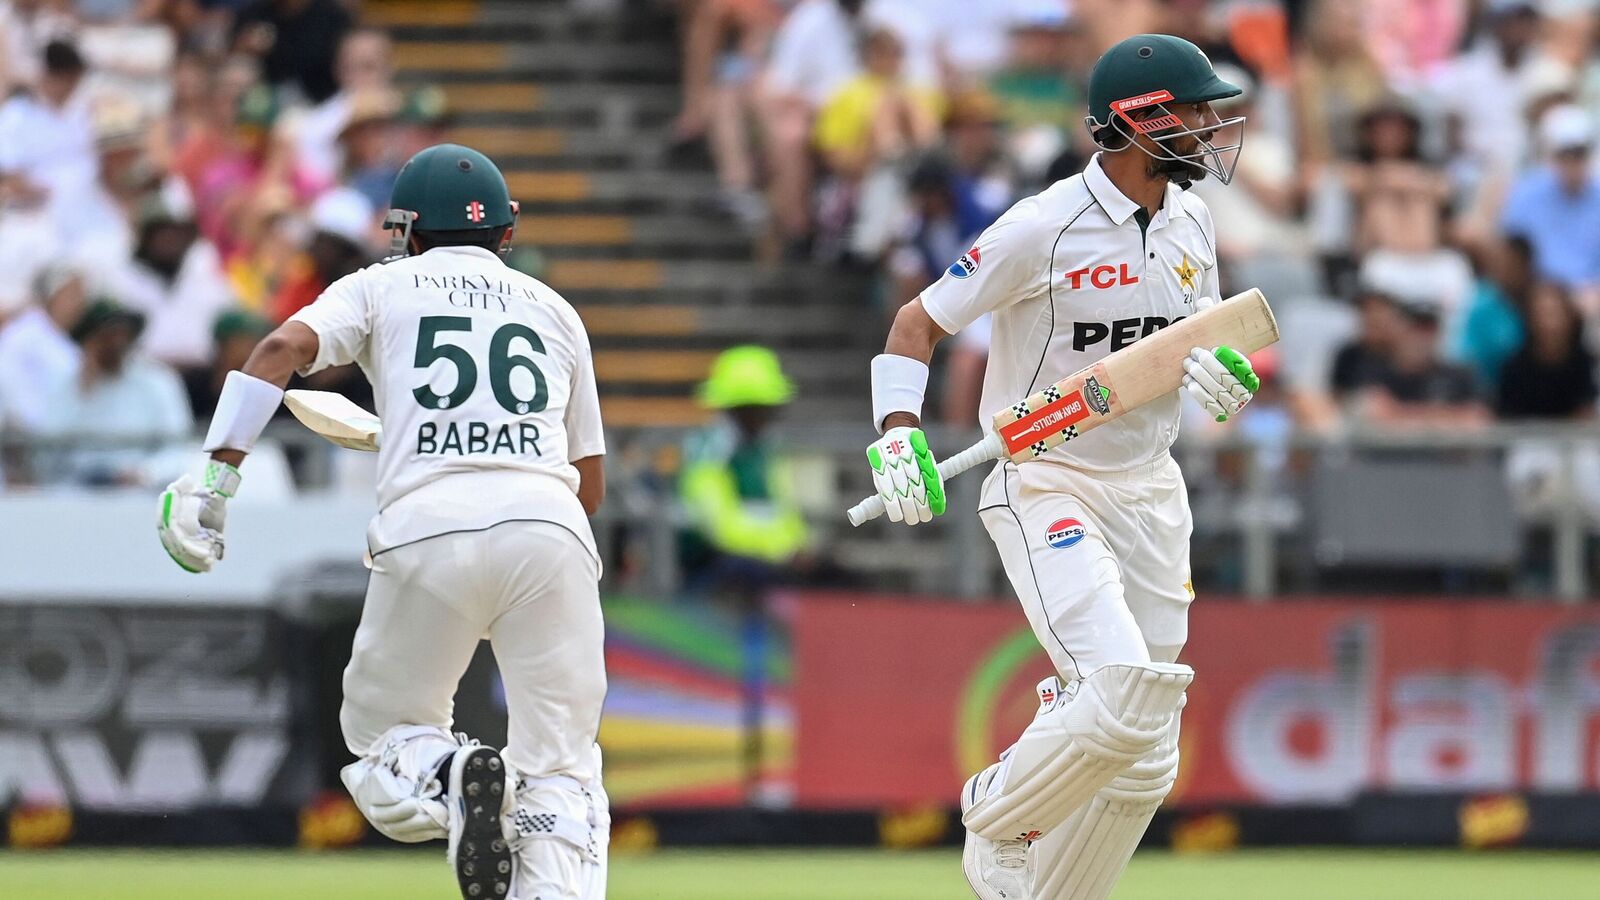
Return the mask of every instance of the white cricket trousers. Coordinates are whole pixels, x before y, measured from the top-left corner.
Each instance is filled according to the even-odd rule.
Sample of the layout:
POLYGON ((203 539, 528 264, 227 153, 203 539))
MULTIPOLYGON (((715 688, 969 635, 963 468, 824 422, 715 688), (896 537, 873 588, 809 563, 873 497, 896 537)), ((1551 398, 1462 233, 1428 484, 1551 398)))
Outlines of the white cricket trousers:
POLYGON ((1187 612, 1192 599, 1189 550, 1192 522, 1185 484, 1176 461, 1166 454, 1153 462, 1123 472, 1093 473, 1050 462, 998 465, 984 484, 980 513, 1037 638, 1064 679, 1079 680, 1106 664, 1174 661, 1187 638, 1187 612))
POLYGON ((599 752, 595 743, 606 687, 597 563, 576 536, 558 524, 515 520, 477 531, 447 533, 378 553, 374 558, 365 605, 343 681, 344 701, 339 718, 348 748, 359 758, 381 734, 400 724, 452 728, 453 696, 481 638, 489 638, 505 686, 509 717, 508 743, 502 755, 523 776, 569 776, 587 784, 600 776, 599 752))

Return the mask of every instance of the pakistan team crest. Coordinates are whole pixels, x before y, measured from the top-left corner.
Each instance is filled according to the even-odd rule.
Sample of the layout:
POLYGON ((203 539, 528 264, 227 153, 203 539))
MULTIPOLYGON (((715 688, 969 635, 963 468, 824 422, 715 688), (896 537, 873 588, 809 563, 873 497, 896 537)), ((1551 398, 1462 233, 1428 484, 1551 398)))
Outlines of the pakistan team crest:
POLYGON ((1198 288, 1198 277, 1201 271, 1198 267, 1193 266, 1185 252, 1180 265, 1172 267, 1178 278, 1181 291, 1186 305, 1192 306, 1194 302, 1198 288))

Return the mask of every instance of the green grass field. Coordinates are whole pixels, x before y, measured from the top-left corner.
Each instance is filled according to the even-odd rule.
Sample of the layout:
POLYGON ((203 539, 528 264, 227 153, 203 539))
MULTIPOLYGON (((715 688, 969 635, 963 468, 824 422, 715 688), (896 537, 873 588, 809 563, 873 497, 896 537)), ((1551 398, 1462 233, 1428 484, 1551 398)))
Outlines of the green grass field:
MULTIPOLYGON (((1240 852, 1196 857, 1147 852, 1137 856, 1115 900, 1505 900, 1563 900, 1600 897, 1600 858, 1578 853, 1297 850, 1240 852)), ((8 900, 206 900, 450 900, 457 896, 440 854, 377 851, 312 854, 283 852, 56 851, 52 852, 0 852, 0 896, 8 900)), ((970 900, 954 851, 671 851, 619 857, 613 864, 609 900, 970 900)))

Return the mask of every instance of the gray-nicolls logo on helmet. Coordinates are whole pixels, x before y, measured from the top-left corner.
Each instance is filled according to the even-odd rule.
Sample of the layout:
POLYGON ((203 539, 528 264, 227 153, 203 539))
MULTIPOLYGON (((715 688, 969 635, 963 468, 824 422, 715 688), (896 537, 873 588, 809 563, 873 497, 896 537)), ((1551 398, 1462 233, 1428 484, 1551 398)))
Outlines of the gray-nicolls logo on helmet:
POLYGON ((1095 144, 1104 152, 1122 152, 1134 146, 1152 158, 1151 174, 1163 174, 1183 187, 1210 174, 1226 185, 1232 180, 1242 143, 1244 115, 1221 119, 1209 107, 1210 102, 1240 95, 1243 89, 1219 77, 1203 51, 1193 43, 1169 34, 1142 34, 1125 39, 1108 50, 1095 64, 1089 79, 1089 112, 1084 121, 1095 144), (1216 132, 1238 128, 1238 139, 1220 147, 1211 142, 1216 132))
POLYGON ((421 150, 403 166, 396 179, 384 227, 392 232, 390 261, 436 246, 466 245, 479 246, 504 254, 510 249, 520 209, 519 204, 510 198, 507 182, 495 163, 480 152, 458 144, 441 144, 421 150))

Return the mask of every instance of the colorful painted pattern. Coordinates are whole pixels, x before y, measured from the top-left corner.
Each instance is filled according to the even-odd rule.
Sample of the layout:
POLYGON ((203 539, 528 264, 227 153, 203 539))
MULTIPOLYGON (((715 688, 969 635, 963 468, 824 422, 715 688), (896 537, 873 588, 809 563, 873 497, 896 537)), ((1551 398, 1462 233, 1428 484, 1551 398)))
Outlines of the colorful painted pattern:
POLYGON ((788 642, 769 627, 763 634, 732 613, 704 607, 683 607, 655 601, 615 598, 605 602, 609 690, 599 739, 605 752, 605 781, 615 805, 632 809, 783 803, 792 792, 794 716, 790 695, 791 671, 788 642), (751 697, 759 698, 759 755, 752 753, 746 723, 751 697), (747 663, 751 657, 762 660, 758 667, 747 663))

